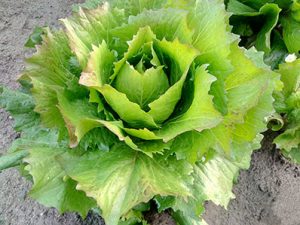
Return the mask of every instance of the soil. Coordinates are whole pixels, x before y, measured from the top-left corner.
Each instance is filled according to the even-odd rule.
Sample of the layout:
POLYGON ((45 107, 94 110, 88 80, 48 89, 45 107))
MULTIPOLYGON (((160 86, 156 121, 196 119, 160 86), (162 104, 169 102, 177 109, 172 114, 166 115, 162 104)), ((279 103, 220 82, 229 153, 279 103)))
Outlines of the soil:
MULTIPOLYGON (((263 143, 262 149, 253 154, 251 168, 246 171, 242 171, 234 188, 236 199, 232 200, 227 211, 222 208, 211 203, 207 203, 204 218, 211 225, 300 225, 300 168, 296 165, 291 164, 281 156, 272 144, 272 134, 267 134, 267 138, 263 143)), ((59 27, 57 19, 68 16, 71 12, 71 5, 84 0, 0 0, 0 84, 13 88, 18 88, 16 79, 24 67, 23 58, 32 53, 22 47, 34 27, 48 25, 52 27, 59 27)), ((54 209, 50 209, 40 205, 26 196, 30 187, 29 183, 19 175, 15 169, 10 169, 0 174, 0 225, 99 225, 104 224, 100 217, 91 213, 84 222, 76 213, 66 213, 61 215, 54 209)), ((17 135, 12 129, 12 121, 8 114, 0 109, 0 154, 5 152, 17 135)), ((167 214, 152 216, 151 223, 157 225, 174 225, 167 214)))

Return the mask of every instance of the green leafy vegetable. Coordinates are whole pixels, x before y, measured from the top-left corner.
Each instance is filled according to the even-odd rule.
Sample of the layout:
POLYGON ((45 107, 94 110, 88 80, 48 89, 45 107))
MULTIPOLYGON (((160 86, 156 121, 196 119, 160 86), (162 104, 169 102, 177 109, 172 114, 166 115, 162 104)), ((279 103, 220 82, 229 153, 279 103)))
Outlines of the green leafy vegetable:
MULTIPOLYGON (((8 155, 0 158, 0 169, 20 164, 20 169, 30 175, 33 184, 30 196, 48 207, 56 207, 60 212, 77 211, 84 217, 91 208, 98 207, 107 225, 128 224, 146 224, 142 211, 148 210, 147 203, 154 199, 160 211, 170 209, 178 224, 206 224, 201 217, 205 201, 210 200, 225 207, 234 196, 231 190, 239 170, 248 168, 252 151, 259 148, 262 137, 260 133, 266 130, 265 118, 273 114, 272 93, 280 77, 263 64, 262 55, 253 49, 248 50, 238 47, 238 37, 232 34, 229 17, 222 0, 194 0, 184 1, 114 0, 109 3, 96 0, 91 0, 75 8, 73 16, 62 20, 65 28, 62 32, 43 28, 43 35, 37 34, 30 44, 39 45, 35 54, 26 60, 27 65, 21 80, 23 90, 13 91, 3 88, 0 95, 0 106, 10 112, 16 122, 16 130, 21 132, 21 138, 15 141, 8 155)), ((271 19, 263 29, 258 45, 269 49, 268 37, 277 22, 280 8, 270 3, 258 12, 236 2, 230 2, 232 10, 251 10, 245 14, 253 17, 264 15, 271 19)), ((280 43, 276 53, 282 57, 280 43)))
POLYGON ((300 162, 299 154, 300 132, 299 89, 299 60, 296 60, 300 50, 300 6, 298 0, 267 1, 245 0, 229 0, 227 4, 227 10, 233 14, 229 21, 233 26, 233 32, 240 35, 242 40, 239 44, 248 48, 254 45, 257 49, 264 52, 264 60, 266 64, 270 65, 273 70, 277 69, 277 72, 281 74, 281 80, 284 86, 282 90, 278 90, 274 93, 276 113, 269 117, 269 125, 273 130, 282 132, 274 141, 283 154, 295 162, 300 162))
POLYGON ((230 20, 230 24, 233 25, 233 32, 241 36, 241 40, 240 45, 244 46, 248 48, 255 46, 257 50, 265 52, 265 63, 273 67, 271 69, 278 69, 278 65, 283 62, 288 53, 294 53, 299 54, 300 48, 300 37, 299 2, 298 0, 277 0, 273 1, 267 0, 263 1, 249 0, 229 0, 227 3, 227 10, 232 13, 230 20))
POLYGON ((284 122, 281 127, 283 132, 273 141, 276 143, 277 147, 281 149, 283 154, 294 162, 300 163, 300 159, 299 155, 300 149, 300 60, 298 59, 293 62, 288 62, 279 66, 279 71, 281 75, 281 80, 284 85, 282 92, 277 91, 274 94, 276 100, 274 105, 277 112, 284 116, 282 119, 284 122))

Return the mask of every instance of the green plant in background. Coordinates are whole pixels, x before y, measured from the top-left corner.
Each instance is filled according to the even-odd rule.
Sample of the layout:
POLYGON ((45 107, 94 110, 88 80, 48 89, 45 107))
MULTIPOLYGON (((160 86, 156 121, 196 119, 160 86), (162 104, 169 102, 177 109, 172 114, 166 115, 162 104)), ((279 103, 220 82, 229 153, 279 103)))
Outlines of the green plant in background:
POLYGON ((37 29, 27 42, 27 46, 37 45, 37 53, 27 60, 27 66, 20 80, 22 87, 17 91, 1 88, 0 103, 15 119, 15 130, 21 132, 21 137, 14 142, 8 154, 0 159, 0 169, 18 165, 22 174, 34 182, 29 195, 46 206, 55 207, 61 212, 77 210, 84 218, 90 209, 98 207, 107 225, 128 224, 145 224, 142 212, 149 209, 149 200, 155 200, 159 211, 171 208, 173 216, 179 224, 206 224, 201 218, 204 202, 208 200, 225 207, 234 196, 231 190, 239 170, 248 168, 252 151, 259 148, 262 137, 260 133, 266 130, 265 118, 273 113, 272 94, 279 81, 279 76, 264 65, 262 55, 253 49, 248 50, 238 47, 239 38, 232 34, 229 24, 229 17, 222 0, 166 1, 162 0, 118 1, 109 2, 90 1, 76 8, 73 17, 61 20, 65 27, 64 31, 51 31, 47 28, 37 29))
POLYGON ((299 94, 299 78, 300 80, 299 59, 291 63, 289 58, 295 58, 294 60, 299 56, 300 46, 300 2, 297 0, 280 0, 272 1, 266 0, 262 1, 252 0, 230 0, 226 2, 228 11, 232 13, 230 23, 233 27, 233 32, 237 34, 241 35, 241 45, 247 48, 254 46, 260 51, 264 51, 264 61, 279 73, 284 86, 283 90, 273 93, 276 100, 274 105, 277 113, 271 120, 272 129, 277 131, 279 130, 284 133, 275 139, 276 146, 281 149, 284 155, 296 162, 300 162, 299 158, 300 150, 300 138, 299 134, 300 118, 299 103, 300 99, 299 94))
POLYGON ((275 101, 274 106, 278 114, 281 114, 274 120, 280 127, 272 126, 273 130, 283 130, 281 134, 274 140, 277 146, 287 158, 290 158, 293 162, 300 163, 300 59, 283 64, 279 65, 279 69, 278 71, 281 75, 281 80, 284 85, 283 91, 277 91, 274 93, 275 101))
POLYGON ((252 0, 226 0, 227 11, 231 12, 230 24, 233 26, 233 32, 241 36, 241 41, 240 45, 244 46, 248 48, 255 46, 257 50, 266 52, 265 53, 264 59, 266 64, 270 65, 273 69, 277 69, 279 64, 284 62, 285 57, 290 53, 294 53, 299 54, 300 46, 300 4, 298 0, 252 0))

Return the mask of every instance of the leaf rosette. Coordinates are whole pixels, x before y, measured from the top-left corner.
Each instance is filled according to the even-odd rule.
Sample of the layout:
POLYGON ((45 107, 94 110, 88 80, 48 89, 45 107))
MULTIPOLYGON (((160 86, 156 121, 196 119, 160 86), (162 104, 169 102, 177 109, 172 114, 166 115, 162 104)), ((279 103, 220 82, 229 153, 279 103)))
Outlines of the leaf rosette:
POLYGON ((171 208, 179 224, 204 224, 200 216, 203 211, 203 202, 209 200, 226 207, 230 199, 234 197, 231 191, 233 181, 237 175, 240 168, 248 168, 252 151, 258 148, 261 138, 260 132, 266 129, 264 119, 272 113, 272 93, 278 79, 277 75, 265 66, 261 55, 253 49, 248 50, 238 47, 238 38, 230 33, 229 17, 221 0, 171 1, 114 1, 109 2, 89 1, 80 7, 76 7, 73 16, 62 20, 65 30, 53 32, 46 28, 37 29, 42 36, 32 35, 30 44, 42 40, 37 46, 37 53, 27 60, 27 67, 21 79, 25 92, 13 92, 4 88, 1 92, 0 104, 16 118, 16 129, 23 132, 21 138, 14 144, 9 157, 3 158, 3 167, 13 166, 17 163, 29 173, 34 183, 30 195, 45 205, 58 208, 61 212, 76 211, 85 216, 89 209, 97 206, 108 225, 114 225, 135 219, 139 225, 143 220, 136 207, 153 199, 161 210, 171 208), (28 111, 33 114, 26 117, 28 111))

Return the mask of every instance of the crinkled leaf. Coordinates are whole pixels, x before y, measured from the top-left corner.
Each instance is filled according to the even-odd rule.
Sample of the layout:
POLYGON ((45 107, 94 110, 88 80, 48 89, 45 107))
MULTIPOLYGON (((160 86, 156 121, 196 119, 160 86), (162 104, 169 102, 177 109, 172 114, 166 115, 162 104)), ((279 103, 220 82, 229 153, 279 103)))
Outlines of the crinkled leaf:
POLYGON ((288 156, 293 161, 298 162, 298 151, 300 151, 300 87, 300 74, 299 70, 300 64, 300 60, 298 59, 293 62, 289 63, 281 64, 278 71, 281 75, 281 81, 283 82, 284 86, 281 92, 275 92, 274 94, 276 101, 274 105, 279 113, 284 113, 284 120, 286 124, 283 133, 278 136, 274 141, 276 143, 277 147, 281 149, 284 155, 288 156))
POLYGON ((33 85, 32 92, 36 104, 35 111, 41 115, 41 118, 44 125, 51 128, 53 127, 63 129, 64 125, 63 119, 56 106, 58 104, 56 93, 61 92, 70 85, 73 85, 72 89, 77 88, 76 92, 79 92, 78 81, 75 74, 73 74, 69 62, 72 59, 73 55, 69 47, 67 38, 64 33, 60 32, 51 33, 48 29, 47 34, 43 36, 43 44, 37 48, 37 53, 26 60, 27 66, 22 78, 23 79, 30 79, 33 85), (75 79, 76 84, 72 83, 75 79))
POLYGON ((33 177, 34 184, 30 192, 30 196, 38 201, 43 204, 49 207, 55 207, 62 213, 68 211, 74 211, 79 212, 81 216, 85 217, 90 209, 95 206, 95 202, 93 199, 86 197, 85 193, 81 191, 76 190, 76 182, 67 177, 64 171, 56 160, 55 158, 62 153, 66 152, 66 149, 57 149, 53 148, 36 146, 31 146, 29 151, 29 155, 24 161, 29 164, 25 167, 33 177))
MULTIPOLYGON (((276 143, 277 147, 287 152, 293 151, 294 153, 297 149, 297 151, 300 151, 300 125, 295 125, 294 127, 292 123, 292 127, 291 127, 277 137, 275 138, 274 142, 276 143)), ((291 122, 298 122, 296 121, 288 121, 291 122)), ((299 114, 299 119, 300 117, 300 112, 299 114)), ((300 121, 300 120, 298 121, 299 123, 300 121)))
POLYGON ((88 103, 87 99, 71 101, 62 95, 58 96, 59 100, 59 108, 64 118, 66 125, 68 129, 70 141, 70 147, 76 147, 84 135, 91 130, 98 127, 105 127, 117 136, 121 141, 125 141, 128 145, 135 149, 137 149, 136 145, 133 143, 129 137, 124 136, 122 129, 123 126, 121 121, 106 121, 101 119, 97 117, 96 108, 88 103))
POLYGON ((175 213, 175 218, 180 217, 186 223, 178 223, 181 224, 202 224, 202 220, 200 216, 204 210, 204 202, 211 199, 215 204, 223 206, 226 208, 229 202, 235 196, 232 192, 233 181, 237 175, 239 170, 239 167, 225 157, 221 155, 213 154, 207 161, 203 162, 197 162, 194 167, 194 171, 192 175, 194 180, 194 185, 190 188, 194 191, 192 193, 194 197, 190 198, 186 201, 183 199, 178 198, 173 208, 176 212, 175 213))
POLYGON ((137 55, 141 50, 145 44, 153 42, 154 38, 156 37, 155 35, 149 26, 144 26, 146 27, 142 27, 137 30, 137 33, 134 33, 134 36, 129 39, 132 40, 128 42, 128 46, 126 46, 127 50, 124 55, 119 61, 115 63, 114 72, 112 76, 111 77, 112 81, 116 77, 122 68, 126 63, 129 59, 137 55))
POLYGON ((223 114, 227 114, 227 104, 226 93, 224 90, 224 80, 232 68, 228 58, 230 51, 230 43, 236 38, 230 33, 229 20, 229 14, 225 11, 225 7, 223 1, 217 0, 197 0, 195 5, 193 7, 188 16, 188 26, 195 28, 192 40, 192 45, 196 48, 200 50, 201 54, 198 58, 198 62, 205 64, 205 63, 210 64, 208 68, 211 73, 218 78, 214 83, 210 92, 214 97, 214 103, 217 109, 223 114))
POLYGON ((164 195, 189 196, 189 190, 186 183, 191 170, 190 166, 182 161, 170 160, 167 162, 163 160, 158 156, 152 159, 144 154, 134 151, 123 145, 118 145, 108 153, 94 152, 87 153, 79 157, 66 154, 60 158, 61 165, 64 167, 68 175, 73 179, 78 182, 77 188, 86 192, 88 196, 92 197, 96 200, 102 211, 102 214, 108 225, 117 225, 120 217, 129 211, 133 207, 139 203, 148 201, 157 194, 164 195))
POLYGON ((73 16, 67 19, 63 19, 62 21, 66 28, 66 32, 69 38, 71 48, 75 53, 82 68, 86 66, 88 60, 89 54, 92 49, 93 44, 97 46, 101 44, 103 40, 110 46, 113 41, 111 34, 111 29, 119 25, 123 22, 124 18, 124 11, 117 9, 112 9, 107 2, 100 5, 95 9, 89 10, 79 8, 78 12, 73 14, 73 16))
POLYGON ((157 128, 158 126, 150 115, 141 109, 141 107, 137 104, 132 102, 128 99, 126 95, 116 90, 116 89, 109 85, 103 85, 105 86, 98 88, 100 87, 93 86, 93 88, 97 89, 104 97, 106 101, 112 108, 120 117, 120 118, 136 128, 144 128, 142 127, 151 128, 157 128))
POLYGON ((37 113, 33 112, 34 106, 34 102, 33 98, 29 94, 23 93, 19 91, 14 91, 6 88, 0 87, 0 107, 3 108, 9 112, 14 119, 14 127, 16 131, 23 131, 36 125, 39 123, 39 117, 37 113))
POLYGON ((157 133, 158 136, 163 137, 164 140, 167 141, 172 139, 178 135, 187 131, 194 130, 200 131, 214 127, 222 121, 222 117, 219 112, 215 109, 213 105, 212 98, 208 93, 211 85, 215 78, 209 74, 206 70, 206 66, 198 67, 195 73, 195 79, 194 98, 192 103, 189 109, 185 113, 181 115, 177 118, 172 119, 165 124, 157 133))
POLYGON ((111 32, 125 42, 130 40, 138 31, 140 27, 149 26, 155 34, 157 38, 161 40, 165 37, 168 41, 172 41, 177 38, 183 43, 190 43, 192 38, 193 32, 188 26, 187 19, 187 12, 180 9, 170 8, 165 8, 167 9, 148 10, 141 13, 135 16, 131 16, 128 21, 128 23, 116 28, 111 32))
POLYGON ((83 75, 81 77, 82 80, 84 78, 89 80, 81 81, 82 85, 84 83, 94 83, 99 86, 101 86, 105 84, 110 82, 109 79, 112 74, 113 70, 113 64, 115 60, 115 56, 114 55, 109 49, 104 40, 101 45, 98 46, 100 47, 93 46, 93 50, 90 54, 89 60, 88 61, 87 66, 84 70, 83 75))

